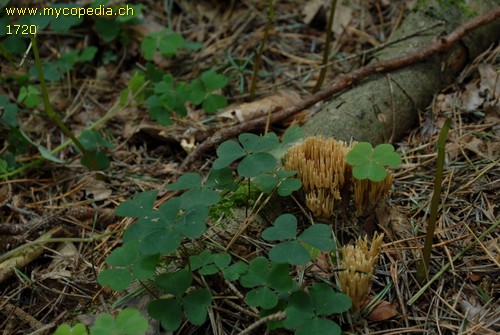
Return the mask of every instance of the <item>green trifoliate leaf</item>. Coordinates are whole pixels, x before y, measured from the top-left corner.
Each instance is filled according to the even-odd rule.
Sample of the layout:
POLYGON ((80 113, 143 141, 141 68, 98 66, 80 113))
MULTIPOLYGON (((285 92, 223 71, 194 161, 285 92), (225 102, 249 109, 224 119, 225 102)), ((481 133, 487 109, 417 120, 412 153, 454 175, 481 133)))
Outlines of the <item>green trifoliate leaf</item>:
POLYGON ((187 269, 182 269, 172 273, 165 273, 158 276, 155 281, 158 286, 164 291, 168 293, 172 294, 177 297, 182 297, 187 289, 189 288, 193 280, 191 272, 187 269))
POLYGON ((336 244, 333 238, 331 229, 328 225, 322 224, 314 224, 308 228, 300 235, 299 240, 305 242, 313 247, 323 251, 328 252, 336 248, 336 244))
POLYGON ((150 302, 148 306, 148 311, 149 315, 155 319, 160 321, 162 327, 167 331, 173 331, 177 330, 180 326, 182 321, 182 310, 181 306, 177 300, 171 299, 158 299, 150 302))
POLYGON ((272 241, 281 240, 279 241, 294 239, 296 238, 297 228, 297 219, 291 214, 283 214, 276 219, 273 227, 267 228, 262 234, 262 238, 268 241, 272 241))
POLYGON ((187 317, 190 322, 195 325, 201 325, 205 322, 207 315, 208 308, 212 301, 212 296, 208 290, 203 288, 204 289, 197 289, 190 293, 182 299, 183 303, 184 310, 187 317))
POLYGON ((331 287, 325 284, 321 283, 317 283, 312 286, 309 293, 312 300, 313 306, 315 310, 315 315, 328 315, 336 313, 341 313, 349 310, 351 306, 351 302, 348 296, 344 294, 339 292, 335 292, 331 287))
POLYGON ((286 263, 294 265, 304 265, 308 263, 311 259, 311 255, 308 250, 303 247, 299 242, 294 240, 295 241, 287 241, 276 245, 270 250, 269 254, 269 258, 272 262, 279 263, 286 263))
POLYGON ((395 167, 401 164, 401 157, 395 151, 394 147, 390 144, 381 144, 374 148, 372 159, 380 164, 386 165, 391 167, 395 167))
POLYGON ((145 191, 147 192, 142 192, 136 195, 131 199, 127 200, 121 204, 116 208, 115 213, 117 216, 132 217, 136 218, 141 217, 148 216, 151 212, 158 193, 158 191, 145 191))
POLYGON ((274 157, 270 154, 262 152, 258 152, 260 153, 251 154, 245 157, 240 163, 238 167, 238 172, 242 177, 249 178, 256 177, 262 173, 267 172, 273 169, 276 165, 276 161, 274 157))
POLYGON ((278 298, 276 294, 270 289, 266 287, 261 287, 252 290, 247 293, 245 299, 247 303, 251 306, 257 307, 261 307, 265 309, 270 309, 276 306, 278 302, 278 298))
POLYGON ((213 168, 216 169, 220 169, 226 167, 238 159, 246 155, 246 152, 242 149, 240 145, 234 141, 230 140, 222 143, 217 149, 217 154, 218 158, 214 161, 213 168))

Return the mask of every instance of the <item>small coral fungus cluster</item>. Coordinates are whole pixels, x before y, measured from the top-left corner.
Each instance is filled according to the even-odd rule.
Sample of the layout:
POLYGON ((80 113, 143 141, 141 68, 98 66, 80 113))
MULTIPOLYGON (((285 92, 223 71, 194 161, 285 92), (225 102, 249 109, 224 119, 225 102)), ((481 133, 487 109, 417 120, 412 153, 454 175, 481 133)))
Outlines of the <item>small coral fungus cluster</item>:
POLYGON ((337 272, 342 291, 350 297, 352 302, 352 311, 357 312, 364 302, 371 287, 371 281, 374 269, 377 263, 383 238, 383 234, 379 235, 376 232, 369 248, 367 237, 358 239, 355 245, 349 245, 341 248, 341 253, 342 259, 339 267, 342 271, 337 272))
POLYGON ((379 182, 375 182, 368 180, 357 180, 352 175, 352 167, 347 164, 346 157, 351 147, 344 142, 315 136, 309 137, 289 150, 285 157, 285 167, 290 170, 297 170, 305 192, 306 206, 318 217, 327 218, 331 217, 336 209, 349 203, 349 199, 353 197, 357 216, 364 216, 370 213, 381 199, 387 195, 392 184, 393 178, 389 172, 385 179, 379 182))

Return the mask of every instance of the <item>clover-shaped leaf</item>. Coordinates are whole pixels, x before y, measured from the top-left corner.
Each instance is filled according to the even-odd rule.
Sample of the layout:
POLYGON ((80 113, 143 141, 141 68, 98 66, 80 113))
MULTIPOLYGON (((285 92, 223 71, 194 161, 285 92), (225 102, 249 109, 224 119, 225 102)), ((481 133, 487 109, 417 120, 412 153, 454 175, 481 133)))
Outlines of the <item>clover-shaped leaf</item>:
POLYGON ((262 137, 251 133, 241 133, 238 138, 240 142, 247 151, 251 153, 268 151, 274 149, 279 146, 279 140, 275 133, 268 133, 262 137))
POLYGON ((336 313, 341 313, 346 311, 351 308, 351 302, 348 296, 344 294, 339 292, 335 292, 331 287, 326 284, 322 283, 317 283, 312 286, 309 293, 312 300, 313 306, 315 310, 315 315, 328 315, 336 313))
POLYGON ((353 165, 353 176, 357 179, 361 180, 366 179, 376 182, 382 181, 386 177, 387 173, 385 166, 395 167, 401 163, 401 158, 394 150, 393 146, 389 144, 382 144, 373 149, 371 144, 366 142, 361 142, 355 144, 348 154, 347 159, 348 164, 353 165))
POLYGON ((295 239, 297 231, 297 220, 294 215, 290 214, 283 214, 276 219, 273 227, 267 228, 262 234, 263 238, 268 241, 282 240, 286 240, 295 239))
POLYGON ((207 91, 214 91, 222 88, 227 85, 228 81, 228 77, 225 76, 217 73, 216 72, 215 70, 208 70, 201 75, 201 80, 205 86, 205 87, 207 91))
POLYGON ((301 180, 296 178, 288 178, 284 180, 283 181, 278 188, 278 191, 277 191, 280 196, 288 196, 294 192, 295 191, 299 190, 302 186, 301 180))
POLYGON ((294 241, 287 241, 276 245, 270 250, 269 255, 270 260, 276 263, 288 263, 294 265, 304 265, 308 263, 311 259, 311 255, 307 249, 297 241, 293 240, 294 241))
POLYGON ((315 248, 323 251, 328 252, 332 250, 336 247, 336 243, 333 239, 331 228, 325 224, 314 224, 308 228, 300 235, 299 240, 308 244, 315 248))
POLYGON ((212 296, 209 290, 203 288, 201 289, 197 289, 191 292, 186 296, 182 299, 183 303, 184 311, 188 319, 192 324, 197 325, 201 325, 205 322, 208 308, 212 301, 212 296))
POLYGON ((174 299, 159 299, 153 300, 148 304, 148 311, 149 315, 155 319, 160 321, 162 327, 167 331, 173 331, 177 330, 180 326, 182 322, 182 308, 178 301, 174 299))
POLYGON ((229 140, 222 143, 217 149, 217 154, 218 158, 214 161, 213 168, 216 169, 221 169, 227 166, 235 161, 240 158, 246 155, 246 153, 240 145, 234 141, 229 140))
POLYGON ((127 200, 118 206, 115 211, 115 215, 119 216, 139 218, 138 217, 146 216, 152 212, 152 209, 158 193, 158 191, 146 191, 137 194, 131 199, 127 200))
POLYGON ((239 174, 243 177, 248 178, 256 177, 262 173, 267 172, 274 168, 276 166, 276 162, 275 158, 271 154, 263 152, 247 155, 239 164, 237 169, 239 174))
POLYGON ((191 272, 187 269, 182 269, 178 271, 170 273, 166 273, 159 275, 156 279, 156 284, 163 290, 167 293, 172 294, 177 297, 182 297, 187 289, 192 284, 193 278, 191 272))
POLYGON ((247 273, 240 277, 240 284, 244 287, 248 288, 252 288, 256 286, 262 285, 266 282, 268 275, 270 271, 269 267, 269 263, 267 259, 263 257, 258 257, 253 260, 249 264, 247 269, 247 273))
POLYGON ((265 309, 270 309, 276 306, 278 302, 278 298, 276 294, 272 290, 267 287, 260 287, 247 292, 245 299, 248 305, 256 307, 261 307, 265 309))
POLYGON ((172 184, 167 185, 165 188, 169 190, 181 190, 193 188, 197 187, 201 187, 201 176, 197 173, 187 173, 182 176, 178 178, 177 182, 172 184))

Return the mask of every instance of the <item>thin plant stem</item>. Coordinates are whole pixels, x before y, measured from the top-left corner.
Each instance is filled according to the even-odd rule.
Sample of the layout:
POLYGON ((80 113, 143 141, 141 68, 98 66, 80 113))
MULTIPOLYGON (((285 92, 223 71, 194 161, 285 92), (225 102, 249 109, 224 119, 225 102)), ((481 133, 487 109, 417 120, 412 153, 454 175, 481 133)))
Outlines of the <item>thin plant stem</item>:
POLYGON ((422 252, 422 257, 417 266, 416 277, 418 283, 423 284, 427 279, 432 248, 433 239, 435 231, 438 211, 440 204, 440 196, 443 177, 443 170, 445 154, 445 146, 448 132, 450 127, 451 119, 447 118, 442 128, 437 141, 437 149, 438 153, 437 160, 436 176, 434 186, 433 195, 431 201, 430 215, 426 233, 425 243, 422 252))
POLYGON ((41 61, 38 50, 35 35, 30 35, 31 42, 37 70, 40 83, 43 100, 46 113, 50 119, 54 121, 64 134, 69 137, 82 153, 88 161, 93 171, 94 170, 99 170, 98 166, 94 159, 89 153, 83 146, 80 142, 66 126, 57 115, 52 108, 48 95, 48 91, 43 72, 41 61))
POLYGON ((315 93, 320 90, 326 76, 328 60, 329 58, 330 46, 332 38, 332 29, 336 10, 337 0, 332 0, 328 21, 327 26, 325 48, 324 46, 322 66, 318 80, 312 92, 315 93))
POLYGON ((258 50, 255 58, 252 77, 250 86, 249 90, 249 94, 250 100, 253 100, 255 96, 257 78, 260 67, 261 60, 266 44, 269 33, 273 23, 275 14, 274 9, 274 5, 273 0, 269 0, 269 15, 263 38, 258 50))

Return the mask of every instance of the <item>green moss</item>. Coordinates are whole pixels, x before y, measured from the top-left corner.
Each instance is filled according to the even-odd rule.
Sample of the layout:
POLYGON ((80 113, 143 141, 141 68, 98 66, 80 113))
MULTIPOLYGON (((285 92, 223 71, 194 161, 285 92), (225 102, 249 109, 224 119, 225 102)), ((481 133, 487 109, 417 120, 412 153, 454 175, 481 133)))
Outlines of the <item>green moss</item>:
POLYGON ((244 207, 248 205, 248 207, 252 207, 255 203, 258 197, 261 192, 254 184, 250 184, 250 198, 248 195, 249 189, 247 183, 241 183, 236 191, 228 193, 226 196, 222 196, 222 200, 217 204, 209 208, 209 216, 211 220, 216 221, 222 216, 229 218, 233 217, 232 209, 244 207))

